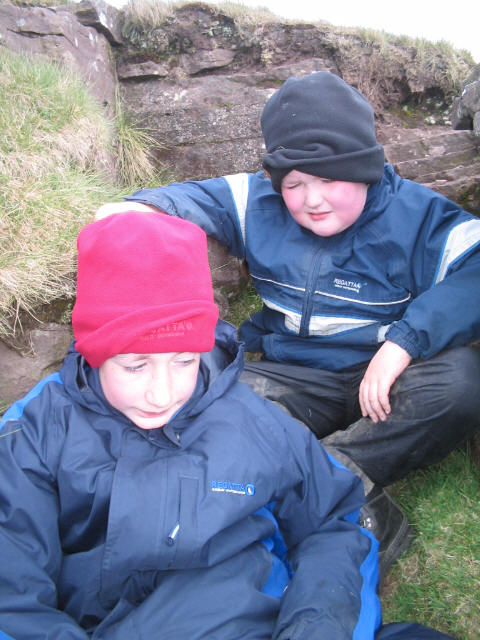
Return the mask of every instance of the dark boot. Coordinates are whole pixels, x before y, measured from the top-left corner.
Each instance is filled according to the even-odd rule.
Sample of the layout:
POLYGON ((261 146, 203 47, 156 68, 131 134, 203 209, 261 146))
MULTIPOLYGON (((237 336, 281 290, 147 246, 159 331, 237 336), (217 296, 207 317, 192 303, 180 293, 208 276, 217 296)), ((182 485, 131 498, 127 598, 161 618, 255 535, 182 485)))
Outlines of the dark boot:
POLYGON ((394 502, 387 492, 376 484, 366 497, 366 502, 360 512, 360 525, 371 532, 380 543, 379 552, 379 585, 383 581, 392 564, 407 550, 414 538, 413 528, 409 524, 406 516, 402 509, 394 502))
POLYGON ((414 538, 414 532, 403 510, 396 504, 385 490, 379 485, 374 484, 358 465, 345 455, 333 447, 324 445, 328 452, 342 464, 359 476, 362 481, 366 497, 366 501, 360 512, 359 524, 370 531, 379 542, 379 585, 382 583, 392 564, 407 550, 414 538))

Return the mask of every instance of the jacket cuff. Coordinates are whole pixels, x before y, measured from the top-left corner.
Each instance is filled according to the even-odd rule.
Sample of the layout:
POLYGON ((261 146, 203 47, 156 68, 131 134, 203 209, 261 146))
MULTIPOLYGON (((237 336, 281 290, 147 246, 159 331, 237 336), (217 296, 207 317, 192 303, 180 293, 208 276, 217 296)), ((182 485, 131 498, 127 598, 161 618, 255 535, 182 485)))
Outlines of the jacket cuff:
POLYGON ((407 323, 403 321, 398 322, 393 324, 387 332, 386 331, 385 339, 395 343, 406 351, 407 351, 413 360, 420 358, 420 347, 416 333, 409 327, 407 323))

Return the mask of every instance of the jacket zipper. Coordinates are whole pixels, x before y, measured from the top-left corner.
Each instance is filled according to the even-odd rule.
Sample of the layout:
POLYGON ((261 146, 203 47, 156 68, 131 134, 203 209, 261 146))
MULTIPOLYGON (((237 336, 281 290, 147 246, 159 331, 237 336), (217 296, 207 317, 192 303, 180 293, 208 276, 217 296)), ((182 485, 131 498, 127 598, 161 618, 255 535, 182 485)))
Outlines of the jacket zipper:
POLYGON ((316 284, 320 267, 322 263, 322 255, 325 255, 325 247, 323 246, 318 249, 314 256, 305 289, 305 296, 302 311, 302 315, 299 333, 299 337, 309 337, 309 327, 313 304, 313 298, 316 288, 316 284))

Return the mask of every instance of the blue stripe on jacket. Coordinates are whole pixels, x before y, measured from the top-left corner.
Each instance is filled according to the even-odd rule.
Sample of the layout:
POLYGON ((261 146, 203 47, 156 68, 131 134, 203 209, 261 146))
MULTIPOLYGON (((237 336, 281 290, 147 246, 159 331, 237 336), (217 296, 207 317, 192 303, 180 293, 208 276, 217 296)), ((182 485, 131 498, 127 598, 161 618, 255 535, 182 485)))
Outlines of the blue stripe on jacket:
POLYGON ((24 412, 26 406, 34 399, 40 395, 43 389, 47 384, 52 383, 63 384, 60 374, 57 372, 49 376, 48 376, 35 385, 24 397, 12 405, 3 416, 0 422, 0 431, 7 422, 20 419, 24 412))
MULTIPOLYGON (((352 640, 363 640, 372 627, 372 617, 374 621, 374 628, 377 630, 381 623, 381 606, 379 598, 376 592, 376 587, 378 583, 378 555, 379 543, 373 534, 359 525, 362 534, 371 539, 371 549, 359 569, 363 579, 363 583, 360 595, 361 603, 361 608, 359 617, 353 635, 352 640)), ((358 524, 359 516, 359 510, 344 516, 344 519, 358 524)), ((331 455, 327 451, 327 455, 331 463, 338 468, 347 469, 331 455)))

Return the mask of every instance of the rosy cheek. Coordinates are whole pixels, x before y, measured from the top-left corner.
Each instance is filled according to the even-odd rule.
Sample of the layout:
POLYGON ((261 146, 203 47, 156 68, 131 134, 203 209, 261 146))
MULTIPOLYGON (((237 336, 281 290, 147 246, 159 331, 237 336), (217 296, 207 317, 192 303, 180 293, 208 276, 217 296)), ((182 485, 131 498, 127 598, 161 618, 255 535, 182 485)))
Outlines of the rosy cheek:
POLYGON ((297 194, 291 193, 287 193, 284 197, 284 201, 287 207, 291 213, 297 213, 301 207, 301 198, 297 194))
POLYGON ((349 185, 342 182, 336 182, 331 185, 329 192, 329 197, 331 201, 338 202, 342 202, 347 198, 351 197, 349 185))

